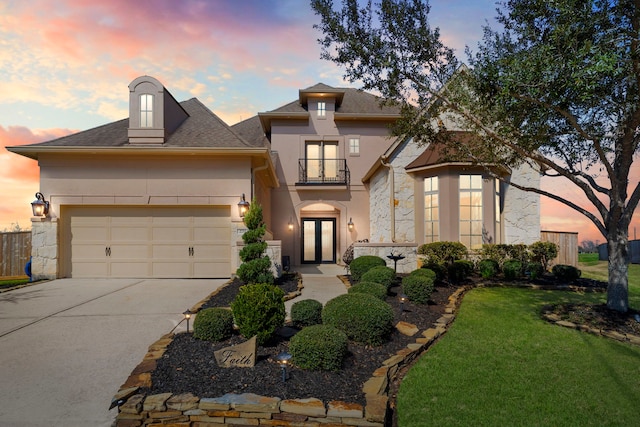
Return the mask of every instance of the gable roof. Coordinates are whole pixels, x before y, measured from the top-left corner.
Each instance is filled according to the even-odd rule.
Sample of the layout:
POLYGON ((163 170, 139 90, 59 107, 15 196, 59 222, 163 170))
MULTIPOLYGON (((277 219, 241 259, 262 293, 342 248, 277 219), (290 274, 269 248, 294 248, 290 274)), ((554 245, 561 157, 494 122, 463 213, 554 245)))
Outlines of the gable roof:
MULTIPOLYGON (((199 101, 195 98, 180 103, 181 107, 186 111, 189 116, 174 132, 167 136, 166 141, 161 147, 156 146, 152 148, 173 147, 214 147, 237 148, 248 148, 265 147, 258 141, 249 142, 243 138, 199 101)), ((128 118, 48 141, 29 145, 21 147, 91 147, 100 148, 129 146, 127 131, 129 124, 128 118)))

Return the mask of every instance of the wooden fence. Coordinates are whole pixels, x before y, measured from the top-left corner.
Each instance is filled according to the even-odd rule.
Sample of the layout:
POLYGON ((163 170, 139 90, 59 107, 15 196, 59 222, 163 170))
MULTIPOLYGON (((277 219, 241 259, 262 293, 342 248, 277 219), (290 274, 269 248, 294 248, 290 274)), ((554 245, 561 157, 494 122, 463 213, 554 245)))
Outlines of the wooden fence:
POLYGON ((549 264, 553 265, 560 264, 571 265, 577 267, 578 265, 578 232, 565 232, 541 231, 541 241, 546 242, 552 242, 558 245, 558 257, 549 264))
POLYGON ((25 276, 24 268, 31 256, 31 231, 20 231, 18 232, 6 232, 0 233, 0 277, 19 276, 25 276))

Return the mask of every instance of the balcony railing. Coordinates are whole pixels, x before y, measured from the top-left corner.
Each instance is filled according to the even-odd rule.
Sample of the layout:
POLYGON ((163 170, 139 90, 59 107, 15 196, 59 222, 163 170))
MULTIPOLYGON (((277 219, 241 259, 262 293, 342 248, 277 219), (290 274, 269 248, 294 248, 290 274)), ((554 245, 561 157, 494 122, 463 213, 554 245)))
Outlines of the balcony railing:
POLYGON ((331 184, 342 185, 349 185, 350 181, 350 173, 345 159, 313 159, 307 158, 305 159, 299 159, 299 177, 297 185, 331 184))

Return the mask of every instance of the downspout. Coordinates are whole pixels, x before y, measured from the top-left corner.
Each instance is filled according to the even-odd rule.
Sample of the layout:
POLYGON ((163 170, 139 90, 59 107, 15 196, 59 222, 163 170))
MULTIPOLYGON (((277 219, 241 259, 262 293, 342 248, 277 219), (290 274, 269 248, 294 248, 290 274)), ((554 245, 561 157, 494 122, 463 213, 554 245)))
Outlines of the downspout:
POLYGON ((257 172, 259 172, 268 168, 268 162, 265 158, 264 165, 256 168, 252 170, 251 185, 251 199, 252 201, 255 195, 256 177, 257 172))
POLYGON ((381 161, 382 166, 389 168, 389 198, 390 216, 391 236, 391 240, 394 244, 396 241, 396 236, 395 231, 396 227, 395 220, 395 194, 394 171, 393 167, 390 162, 385 164, 385 160, 381 157, 380 161, 381 161))

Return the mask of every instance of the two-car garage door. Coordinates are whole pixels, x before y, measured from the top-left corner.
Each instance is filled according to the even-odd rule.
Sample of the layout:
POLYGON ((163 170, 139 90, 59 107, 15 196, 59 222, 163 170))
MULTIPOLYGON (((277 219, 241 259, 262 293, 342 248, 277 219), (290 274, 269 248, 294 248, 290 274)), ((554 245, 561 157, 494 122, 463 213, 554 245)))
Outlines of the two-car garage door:
POLYGON ((122 278, 138 277, 143 278, 212 278, 229 277, 231 272, 231 224, 229 207, 167 207, 95 208, 75 207, 69 211, 71 235, 71 276, 75 278, 103 277, 122 278))

